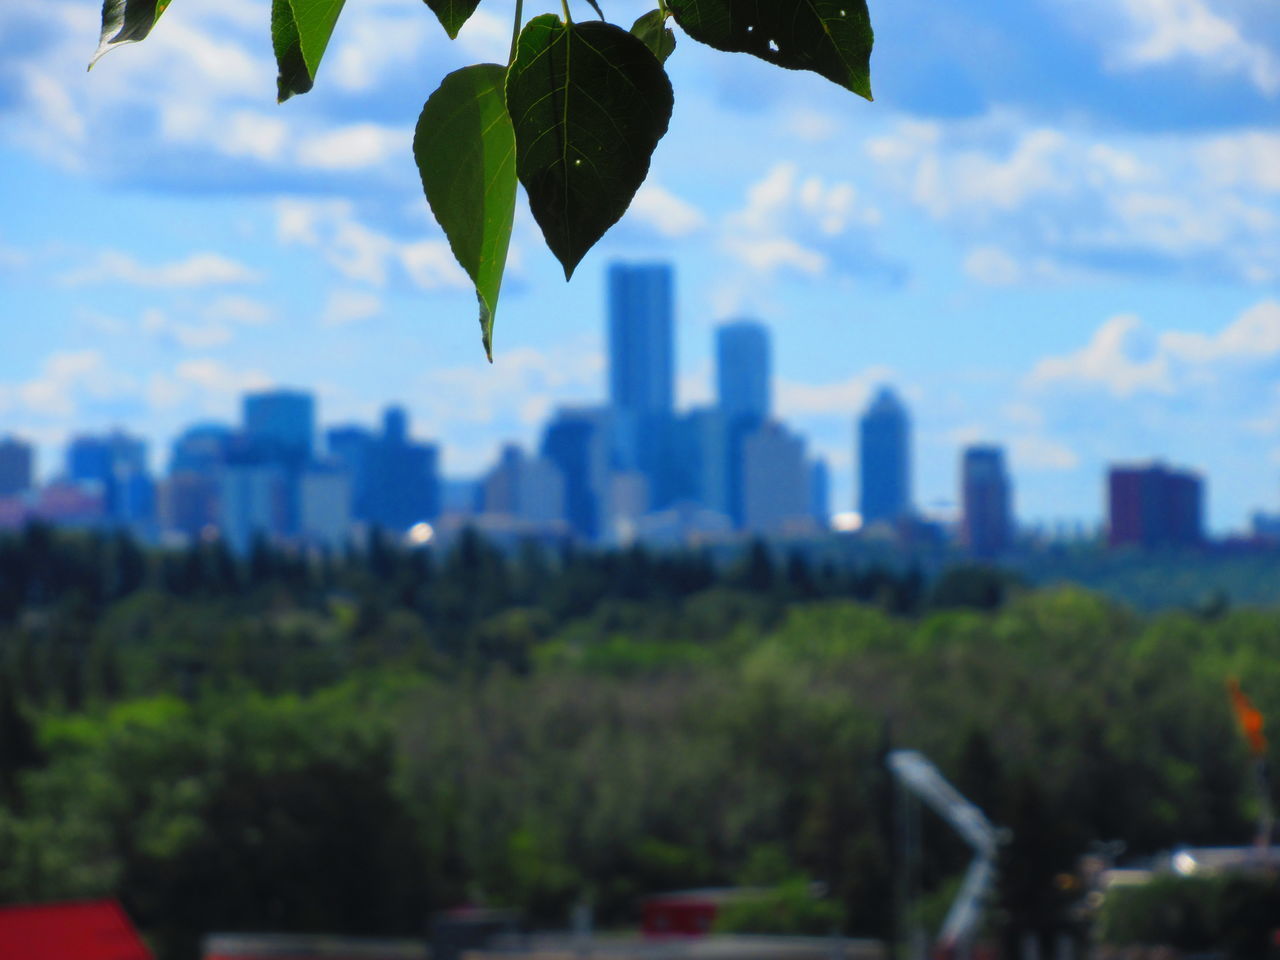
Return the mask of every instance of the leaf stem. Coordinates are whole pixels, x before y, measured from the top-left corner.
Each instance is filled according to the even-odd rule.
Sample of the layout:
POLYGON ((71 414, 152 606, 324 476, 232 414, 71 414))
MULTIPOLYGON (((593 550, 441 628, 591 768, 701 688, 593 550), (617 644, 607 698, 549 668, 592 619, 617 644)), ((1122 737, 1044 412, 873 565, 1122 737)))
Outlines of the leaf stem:
POLYGON ((663 23, 659 25, 660 29, 665 25, 665 21, 670 15, 665 0, 657 0, 658 9, 661 14, 663 23))
POLYGON ((561 0, 565 23, 570 24, 573 22, 571 16, 568 4, 568 0, 561 0))
POLYGON ((513 30, 509 59, 509 65, 514 62, 517 52, 518 40, 522 26, 522 16, 523 0, 516 0, 514 17, 513 30))

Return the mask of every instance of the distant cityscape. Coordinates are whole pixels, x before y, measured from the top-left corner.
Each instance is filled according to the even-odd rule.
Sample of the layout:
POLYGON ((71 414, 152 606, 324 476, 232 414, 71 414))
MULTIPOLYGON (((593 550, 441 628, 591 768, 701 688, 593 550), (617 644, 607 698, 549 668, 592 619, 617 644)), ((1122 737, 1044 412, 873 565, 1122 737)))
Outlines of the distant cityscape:
MULTIPOLYGON (((1002 447, 985 443, 959 451, 959 522, 950 526, 923 516, 912 503, 911 414, 890 385, 881 386, 863 412, 851 411, 858 478, 858 504, 831 513, 828 464, 808 452, 805 439, 773 415, 770 334, 757 320, 737 319, 716 328, 716 402, 681 412, 674 407, 674 269, 668 263, 612 264, 608 269, 608 402, 558 409, 544 426, 536 452, 506 444, 491 469, 475 480, 444 479, 439 445, 412 440, 408 411, 388 406, 379 425, 335 424, 319 435, 315 396, 304 390, 278 389, 246 394, 240 424, 193 424, 173 442, 166 474, 156 478, 149 469, 147 442, 122 430, 71 438, 61 473, 47 484, 37 485, 34 446, 17 436, 0 439, 0 530, 39 521, 67 527, 125 529, 145 541, 175 545, 219 538, 240 553, 258 538, 305 547, 337 548, 375 527, 421 545, 471 527, 498 541, 559 540, 606 546, 698 544, 752 537, 795 540, 838 534, 940 546, 950 543, 978 558, 998 558, 1018 542, 1012 483, 1002 447)), ((1205 479, 1193 472, 1155 464, 1111 467, 1107 480, 1107 541, 1112 547, 1194 547, 1204 542, 1205 479)), ((1254 537, 1280 540, 1280 517, 1254 517, 1254 537)))

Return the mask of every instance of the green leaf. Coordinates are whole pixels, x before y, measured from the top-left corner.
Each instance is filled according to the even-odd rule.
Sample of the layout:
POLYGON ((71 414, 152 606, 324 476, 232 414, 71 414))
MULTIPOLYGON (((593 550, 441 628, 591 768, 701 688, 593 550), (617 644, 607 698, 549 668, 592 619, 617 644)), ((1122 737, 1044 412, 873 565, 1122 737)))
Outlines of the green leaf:
POLYGON ((281 103, 295 94, 305 93, 312 88, 318 68, 345 0, 273 0, 271 16, 272 43, 278 66, 278 99, 281 103))
POLYGON ((470 17, 478 5, 479 0, 425 0, 430 9, 434 12, 450 37, 456 39, 458 32, 470 17))
POLYGON ((673 105, 672 87, 659 61, 644 43, 619 27, 598 21, 567 25, 550 13, 531 20, 520 34, 516 56, 507 76, 506 101, 515 129, 518 175, 548 246, 563 265, 567 280, 589 248, 622 216, 648 172, 651 154, 667 129, 673 105))
POLYGON ((89 64, 89 69, 112 47, 119 44, 141 41, 147 36, 172 0, 104 0, 101 16, 102 25, 99 45, 89 64))
POLYGON ((645 44, 660 62, 664 63, 674 50, 676 45, 674 31, 665 26, 666 15, 658 8, 643 15, 635 21, 630 32, 645 44))
POLYGON ((864 97, 872 100, 869 63, 873 42, 873 33, 865 0, 668 0, 668 4, 679 25, 697 40, 724 51, 747 52, 784 68, 811 70, 864 97))
POLYGON ((511 236, 517 192, 515 137, 504 96, 507 68, 496 64, 476 64, 448 74, 423 107, 416 129, 413 148, 428 203, 449 240, 454 255, 476 285, 483 342, 487 357, 492 361, 492 329, 511 236))

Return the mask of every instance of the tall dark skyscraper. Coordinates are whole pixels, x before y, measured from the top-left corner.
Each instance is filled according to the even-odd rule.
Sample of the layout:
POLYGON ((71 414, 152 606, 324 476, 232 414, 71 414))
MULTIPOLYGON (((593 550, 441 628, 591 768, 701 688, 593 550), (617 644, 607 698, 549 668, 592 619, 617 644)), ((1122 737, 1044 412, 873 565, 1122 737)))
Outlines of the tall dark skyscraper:
POLYGON ((878 393, 859 421, 860 512, 864 523, 893 522, 905 517, 911 513, 911 496, 910 419, 905 407, 890 388, 884 386, 878 393))
POLYGON ((608 280, 610 383, 610 402, 616 410, 637 414, 670 414, 674 404, 673 375, 673 271, 669 264, 634 264, 614 263, 609 267, 608 280))
POLYGON ((725 324, 719 327, 716 334, 718 399, 720 408, 731 423, 745 418, 758 425, 770 416, 770 359, 768 330, 760 323, 744 320, 725 324))
POLYGON ((961 487, 963 508, 962 537, 966 549, 975 556, 986 558, 994 557, 1009 548, 1012 540, 1012 527, 1010 485, 1001 447, 985 446, 971 446, 963 452, 961 487))
POLYGON ((250 442, 261 449, 265 457, 301 465, 311 458, 315 428, 315 405, 313 396, 306 392, 280 389, 249 394, 243 399, 244 430, 250 442))
POLYGON ((1158 462, 1147 466, 1111 467, 1108 480, 1108 500, 1109 514, 1108 537, 1111 546, 1140 546, 1145 548, 1194 546, 1203 542, 1203 482, 1200 476, 1190 471, 1171 469, 1158 462))

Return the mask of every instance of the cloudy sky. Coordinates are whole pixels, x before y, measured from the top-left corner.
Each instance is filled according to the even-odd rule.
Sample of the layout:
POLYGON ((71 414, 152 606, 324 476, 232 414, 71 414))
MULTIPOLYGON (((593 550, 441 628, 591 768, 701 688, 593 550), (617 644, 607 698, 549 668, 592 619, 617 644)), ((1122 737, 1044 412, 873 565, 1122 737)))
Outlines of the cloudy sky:
MULTIPOLYGON (((682 37, 668 66, 677 93, 674 120, 631 211, 565 283, 526 212, 519 213, 491 368, 480 350, 474 298, 423 201, 408 145, 420 106, 446 72, 473 61, 506 59, 512 5, 487 0, 453 43, 420 0, 349 0, 312 93, 276 106, 266 0, 176 0, 147 42, 113 51, 86 74, 99 29, 96 2, 0 0, 0 425, 39 442, 43 474, 60 469, 59 445, 70 431, 123 425, 153 438, 158 468, 173 435, 192 419, 235 419, 241 390, 271 383, 315 388, 323 421, 370 420, 390 400, 408 404, 417 434, 444 442, 446 473, 461 477, 483 469, 504 437, 532 443, 553 407, 604 396, 604 268, 611 259, 672 259, 677 266, 679 401, 687 407, 710 397, 712 331, 726 317, 758 316, 773 330, 777 408, 835 468, 834 508, 852 501, 852 420, 879 382, 898 385, 914 411, 918 502, 942 511, 954 500, 958 447, 980 439, 1008 445, 1023 519, 1098 521, 1105 463, 1158 456, 1208 473, 1210 525, 1226 531, 1257 508, 1280 509, 1280 9, 1273 0, 872 0, 874 104, 817 77, 710 50, 682 37)), ((628 23, 646 7, 632 0, 601 0, 612 20, 628 23)))

